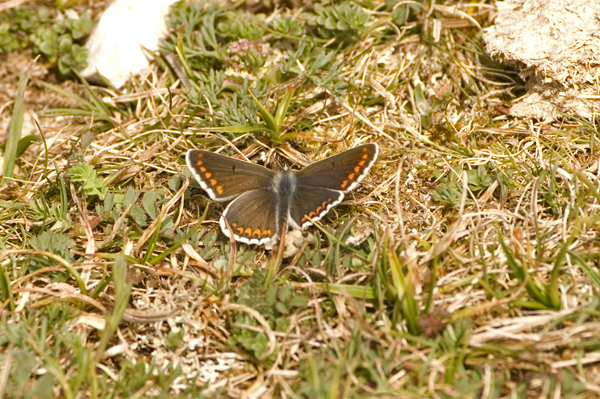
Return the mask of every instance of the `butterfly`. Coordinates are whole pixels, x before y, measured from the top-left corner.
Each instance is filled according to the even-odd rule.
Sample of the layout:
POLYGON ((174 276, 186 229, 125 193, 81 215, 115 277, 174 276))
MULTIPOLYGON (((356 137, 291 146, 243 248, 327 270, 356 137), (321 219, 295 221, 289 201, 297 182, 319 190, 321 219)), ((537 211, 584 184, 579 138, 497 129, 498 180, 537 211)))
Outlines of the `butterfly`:
POLYGON ((262 166, 223 155, 203 150, 188 150, 186 157, 186 163, 193 175, 213 201, 233 201, 227 206, 220 219, 221 230, 229 238, 243 243, 260 245, 271 244, 281 234, 285 221, 294 229, 304 229, 325 216, 329 210, 341 202, 345 194, 355 188, 368 173, 378 157, 378 145, 373 143, 358 146, 309 165, 296 172, 290 170, 272 171, 262 166), (231 227, 233 238, 227 225, 231 227))

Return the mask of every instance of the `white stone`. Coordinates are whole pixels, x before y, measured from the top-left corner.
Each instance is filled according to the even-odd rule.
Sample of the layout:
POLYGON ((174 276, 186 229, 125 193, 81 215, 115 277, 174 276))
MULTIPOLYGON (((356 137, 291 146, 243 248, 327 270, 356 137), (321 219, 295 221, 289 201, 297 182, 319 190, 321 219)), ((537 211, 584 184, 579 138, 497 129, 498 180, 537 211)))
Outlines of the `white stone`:
POLYGON ((87 79, 93 80, 99 73, 116 88, 122 87, 130 76, 139 73, 149 66, 149 61, 143 49, 157 50, 160 39, 166 35, 167 29, 165 18, 169 11, 169 7, 177 0, 117 0, 106 9, 85 46, 88 50, 88 66, 82 71, 82 75, 87 79))

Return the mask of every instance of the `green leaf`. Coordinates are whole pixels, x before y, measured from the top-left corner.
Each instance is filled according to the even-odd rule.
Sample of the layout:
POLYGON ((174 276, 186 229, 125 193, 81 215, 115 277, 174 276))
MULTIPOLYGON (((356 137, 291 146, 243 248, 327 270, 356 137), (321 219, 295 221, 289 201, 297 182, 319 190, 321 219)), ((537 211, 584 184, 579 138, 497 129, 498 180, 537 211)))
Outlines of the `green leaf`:
POLYGON ((91 131, 85 131, 80 138, 79 142, 82 150, 84 150, 93 142, 94 138, 94 133, 91 131))
POLYGON ((286 303, 291 299, 293 292, 293 287, 290 285, 283 285, 285 286, 281 287, 280 292, 278 296, 280 301, 286 303))
POLYGON ((58 48, 59 52, 64 54, 69 53, 71 52, 71 48, 73 44, 72 38, 67 35, 63 35, 59 38, 58 43, 58 48))
POLYGON ((83 68, 87 67, 88 50, 85 48, 76 44, 75 43, 72 47, 71 56, 76 66, 83 68))
POLYGON ((429 102, 425 96, 422 84, 417 84, 414 89, 414 97, 416 106, 418 111, 421 116, 421 123, 424 128, 429 128, 431 125, 431 120, 430 116, 433 111, 429 102))
POLYGON ((177 332, 172 332, 174 331, 169 332, 169 333, 165 341, 165 347, 169 349, 174 349, 178 348, 181 343, 183 342, 184 335, 184 331, 185 330, 181 329, 177 332))
POLYGON ((62 56, 61 56, 58 61, 58 67, 61 74, 65 75, 69 73, 71 69, 71 63, 72 65, 70 54, 66 54, 62 56))
POLYGON ((181 186, 181 179, 177 176, 175 176, 167 181, 167 186, 173 191, 178 191, 181 186))
POLYGON ((3 303, 10 299, 8 306, 11 311, 14 310, 14 303, 12 295, 11 284, 10 280, 2 264, 0 264, 0 297, 3 303))
POLYGON ((251 90, 248 91, 250 95, 254 101, 258 108, 262 118, 264 119, 266 123, 268 128, 278 135, 280 130, 276 119, 266 107, 259 101, 251 90))
POLYGON ((102 333, 94 358, 89 367, 95 368, 100 361, 110 340, 114 338, 115 332, 127 306, 131 293, 131 287, 127 282, 127 272, 128 266, 127 262, 122 254, 118 254, 115 259, 112 270, 112 277, 115 294, 114 307, 112 311, 106 318, 106 326, 102 333))
POLYGON ((266 303, 272 306, 276 303, 277 290, 277 286, 270 286, 267 290, 265 295, 266 303))
POLYGON ((285 304, 281 302, 277 302, 275 306, 275 307, 279 313, 283 315, 287 315, 289 313, 289 309, 288 308, 285 304))
MULTIPOLYGON (((73 259, 73 254, 70 250, 75 247, 73 241, 67 234, 48 231, 45 231, 33 237, 32 237, 29 243, 34 250, 49 252, 58 255, 66 261, 70 263, 73 259)), ((53 260, 44 258, 43 264, 49 264, 54 262, 53 260)))
POLYGON ((42 42, 40 46, 40 51, 44 54, 48 56, 53 56, 55 52, 54 46, 54 42, 50 40, 49 40, 42 42))
POLYGON ((408 18, 410 14, 410 6, 407 4, 397 5, 393 10, 392 15, 392 21, 398 26, 403 26, 408 22, 408 18))
POLYGON ((137 224, 141 226, 145 226, 147 224, 147 220, 146 213, 143 208, 136 204, 133 204, 130 210, 129 214, 134 220, 137 224))
POLYGON ((130 186, 125 193, 124 197, 122 202, 124 207, 128 207, 130 205, 134 204, 137 199, 139 194, 134 188, 130 186))
POLYGON ((27 86, 31 69, 28 67, 19 75, 19 85, 17 91, 11 120, 4 154, 3 176, 0 184, 5 183, 7 178, 11 178, 14 177, 14 167, 17 156, 19 143, 21 139, 24 110, 25 109, 24 102, 25 90, 27 86))
POLYGON ((41 137, 34 135, 29 135, 20 139, 18 143, 16 157, 19 158, 29 147, 33 142, 37 142, 41 141, 41 137))
POLYGON ((148 190, 150 191, 145 192, 142 199, 142 205, 152 220, 155 220, 158 216, 159 210, 157 206, 156 202, 162 199, 162 197, 157 191, 153 190, 148 190))
POLYGON ((115 197, 114 193, 108 193, 105 198, 104 203, 104 209, 105 211, 109 211, 113 209, 115 197))
POLYGON ((289 308, 290 307, 295 307, 304 308, 306 307, 308 303, 308 299, 303 296, 297 295, 293 297, 288 301, 289 308))

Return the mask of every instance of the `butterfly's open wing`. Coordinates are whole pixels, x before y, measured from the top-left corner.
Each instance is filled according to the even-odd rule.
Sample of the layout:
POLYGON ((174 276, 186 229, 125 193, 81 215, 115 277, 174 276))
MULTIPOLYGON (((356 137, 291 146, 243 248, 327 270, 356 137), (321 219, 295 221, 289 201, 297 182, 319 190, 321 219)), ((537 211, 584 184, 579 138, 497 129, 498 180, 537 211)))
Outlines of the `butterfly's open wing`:
POLYGON ((300 186, 326 188, 343 192, 347 192, 355 188, 358 183, 365 177, 376 160, 378 155, 378 145, 374 144, 366 144, 356 147, 314 163, 297 172, 296 175, 300 186))
POLYGON ((344 192, 326 188, 316 187, 306 187, 298 186, 296 193, 292 199, 289 210, 289 215, 288 222, 292 227, 297 228, 304 229, 325 216, 331 208, 338 204, 344 199, 344 192))
POLYGON ((259 165, 235 159, 231 157, 202 150, 188 150, 186 157, 186 162, 188 167, 196 179, 213 200, 220 201, 226 201, 236 197, 245 192, 252 190, 269 187, 272 185, 274 173, 271 171, 259 165))
POLYGON ((345 193, 353 189, 366 175, 376 160, 378 153, 378 144, 366 144, 348 150, 310 165, 296 173, 297 181, 296 192, 292 199, 289 210, 289 223, 294 227, 303 229, 311 225, 314 221, 320 220, 333 207, 342 201, 345 193))
POLYGON ((240 195, 227 206, 220 219, 220 225, 223 232, 227 237, 231 239, 230 233, 225 220, 227 221, 233 232, 235 240, 248 244, 254 244, 261 245, 269 243, 278 233, 277 219, 276 214, 277 200, 276 195, 272 188, 248 191, 240 195))

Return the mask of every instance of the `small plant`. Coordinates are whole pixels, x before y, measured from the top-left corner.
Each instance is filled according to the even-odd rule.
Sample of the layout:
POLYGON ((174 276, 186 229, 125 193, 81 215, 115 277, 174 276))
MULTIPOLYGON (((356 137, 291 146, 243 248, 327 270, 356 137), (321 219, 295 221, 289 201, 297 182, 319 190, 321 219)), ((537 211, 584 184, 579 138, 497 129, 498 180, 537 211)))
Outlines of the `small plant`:
POLYGON ((11 399, 15 398, 47 398, 53 396, 48 393, 53 391, 53 386, 57 381, 69 381, 61 386, 64 394, 59 396, 74 398, 73 391, 78 392, 80 388, 87 387, 85 378, 88 374, 87 366, 92 349, 85 347, 78 333, 69 329, 67 323, 78 315, 79 311, 74 309, 71 303, 52 302, 40 308, 27 308, 21 315, 21 319, 16 324, 3 321, 0 330, 0 340, 3 346, 8 345, 16 349, 12 355, 12 361, 3 361, 11 369, 7 374, 7 380, 3 397, 11 399), (69 379, 67 380, 61 367, 69 368, 69 379), (41 376, 35 371, 41 368, 48 372, 41 376))
MULTIPOLYGON (((265 269, 257 269, 251 277, 244 283, 235 299, 235 302, 257 310, 267 321, 272 329, 283 332, 289 327, 291 321, 289 317, 291 314, 306 309, 308 301, 305 294, 299 295, 295 293, 293 287, 289 285, 278 286, 274 285, 270 286, 265 293, 263 286, 266 273, 265 269)), ((258 333, 252 330, 241 327, 234 327, 232 336, 228 340, 233 345, 239 345, 260 360, 268 351, 268 338, 266 333, 258 333)), ((233 316, 235 324, 257 325, 256 319, 246 312, 236 311, 233 316)), ((277 353, 271 353, 266 360, 270 364, 275 358, 277 353)))
POLYGON ((51 27, 39 27, 32 36, 32 40, 34 45, 34 52, 44 54, 52 64, 56 64, 62 74, 68 74, 73 66, 83 68, 87 66, 87 50, 75 42, 90 33, 93 27, 93 23, 90 12, 86 12, 78 20, 68 19, 54 23, 51 27))
POLYGON ((217 29, 220 35, 226 38, 235 40, 244 39, 255 41, 260 40, 265 33, 265 29, 261 27, 261 24, 264 19, 264 14, 253 15, 245 13, 236 13, 227 13, 227 19, 221 22, 217 25, 217 29))
POLYGON ((172 32, 161 44, 162 52, 177 53, 180 60, 189 76, 196 71, 203 71, 215 69, 220 69, 225 51, 217 38, 216 26, 219 20, 223 17, 225 10, 215 3, 191 2, 179 2, 172 7, 167 23, 172 32))
POLYGON ((34 225, 39 226, 46 226, 51 225, 50 230, 53 231, 66 231, 72 227, 72 221, 68 213, 64 211, 64 209, 59 202, 49 202, 42 198, 30 200, 27 207, 27 215, 34 221, 34 225))
POLYGON ((268 46, 262 43, 246 39, 240 39, 237 41, 230 44, 227 50, 227 54, 224 58, 225 63, 236 72, 245 72, 245 76, 249 76, 246 74, 251 74, 255 72, 265 64, 265 60, 268 55, 268 46))
POLYGON ((344 2, 344 3, 326 6, 316 5, 314 10, 316 15, 309 15, 308 20, 309 24, 314 25, 319 27, 323 36, 329 38, 339 36, 350 37, 354 38, 359 31, 364 31, 364 26, 369 18, 369 14, 365 13, 359 5, 344 2))
POLYGON ((386 9, 392 13, 392 21, 398 26, 404 26, 409 20, 411 16, 418 12, 421 8, 416 2, 412 4, 407 3, 400 0, 385 0, 386 9))
MULTIPOLYGON (((446 180, 442 182, 438 188, 432 193, 432 197, 435 201, 440 202, 453 207, 459 207, 463 196, 462 189, 462 183, 458 180, 458 176, 460 176, 460 170, 454 170, 446 180)), ((496 179, 488 174, 487 170, 483 165, 479 165, 476 169, 467 170, 468 187, 473 193, 477 193, 489 187, 496 179)), ((465 202, 467 205, 472 203, 472 199, 468 195, 465 202)))
POLYGON ((14 31, 10 23, 6 22, 0 22, 0 52, 9 52, 18 49, 20 46, 14 31))
POLYGON ((32 8, 24 7, 17 7, 7 11, 7 20, 0 19, 0 51, 11 51, 21 48, 33 48, 35 54, 43 54, 50 63, 57 66, 61 74, 66 74, 70 72, 72 67, 84 68, 87 64, 87 50, 76 42, 90 33, 93 27, 92 13, 86 12, 76 19, 64 19, 53 22, 54 17, 53 10, 45 7, 32 8))
POLYGON ((107 192, 107 189, 102 178, 97 176, 97 173, 94 167, 83 162, 79 162, 76 166, 69 168, 68 172, 69 172, 72 181, 80 183, 83 191, 88 196, 97 196, 103 200, 107 192))
POLYGON ((191 81, 191 87, 187 90, 185 94, 188 100, 193 104, 198 105, 219 104, 220 102, 221 93, 224 89, 225 73, 220 70, 211 69, 206 73, 202 74, 194 72, 197 79, 191 81))
POLYGON ((337 98, 342 98, 347 84, 345 80, 339 78, 339 74, 343 66, 340 64, 336 64, 336 51, 323 51, 315 41, 304 35, 300 40, 296 51, 290 55, 281 68, 281 72, 285 74, 292 73, 296 75, 300 78, 307 79, 316 85, 328 90, 337 98), (304 66, 303 70, 297 67, 298 61, 304 66))
POLYGON ((51 15, 51 10, 46 7, 42 6, 35 9, 24 7, 16 7, 8 10, 5 15, 0 15, 0 50, 6 52, 16 50, 20 48, 27 48, 31 46, 31 39, 30 35, 38 28, 42 26, 48 26, 51 15))
POLYGON ((279 37, 286 38, 300 38, 304 31, 301 20, 295 19, 288 16, 283 17, 273 21, 273 27, 276 32, 275 35, 279 37))
MULTIPOLYGON (((30 243, 31 248, 35 250, 48 252, 59 256, 66 261, 70 263, 72 262, 74 257, 71 250, 74 246, 73 240, 63 233, 56 233, 48 231, 45 231, 31 238, 30 243)), ((41 267, 47 266, 57 263, 53 260, 42 256, 36 256, 28 259, 29 264, 28 268, 31 270, 35 270, 41 267)), ((66 280, 69 274, 62 272, 53 274, 54 277, 62 281, 66 280)))

